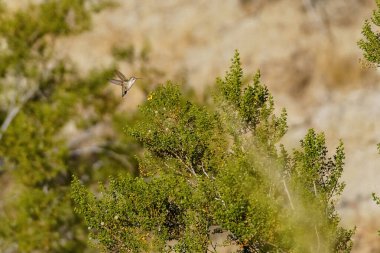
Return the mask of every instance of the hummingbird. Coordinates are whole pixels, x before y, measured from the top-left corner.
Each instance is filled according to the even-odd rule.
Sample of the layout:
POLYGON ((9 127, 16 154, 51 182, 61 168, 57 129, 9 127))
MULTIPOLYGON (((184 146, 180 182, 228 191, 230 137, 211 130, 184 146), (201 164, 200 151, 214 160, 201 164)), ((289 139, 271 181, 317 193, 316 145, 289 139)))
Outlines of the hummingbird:
POLYGON ((128 79, 123 75, 120 71, 116 70, 116 74, 120 80, 116 79, 110 79, 109 81, 114 84, 119 85, 122 87, 122 96, 123 98, 132 87, 137 79, 143 79, 141 78, 135 77, 133 76, 128 79))

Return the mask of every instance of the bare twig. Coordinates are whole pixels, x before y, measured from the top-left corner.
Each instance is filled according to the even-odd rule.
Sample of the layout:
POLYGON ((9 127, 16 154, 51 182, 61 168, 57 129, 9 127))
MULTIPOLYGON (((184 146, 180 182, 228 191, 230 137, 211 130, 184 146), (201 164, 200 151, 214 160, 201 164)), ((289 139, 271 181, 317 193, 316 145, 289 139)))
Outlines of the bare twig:
POLYGON ((174 152, 171 153, 187 168, 191 174, 192 174, 196 177, 197 176, 195 170, 184 161, 183 160, 179 155, 174 152))
POLYGON ((0 140, 1 140, 4 134, 13 120, 28 100, 30 100, 37 91, 39 89, 32 89, 21 98, 19 105, 16 106, 11 109, 10 110, 7 115, 1 126, 0 131, 0 140))
MULTIPOLYGON (((187 178, 187 175, 178 170, 175 170, 174 173, 181 176, 182 177, 187 178)), ((188 185, 195 186, 195 183, 188 179, 185 180, 190 184, 188 185)), ((169 166, 165 161, 164 164, 169 170, 171 167, 172 166, 169 166)))
POLYGON ((289 200, 292 210, 295 210, 291 197, 286 184, 285 180, 283 179, 282 181, 284 185, 285 191, 289 200))
POLYGON ((317 197, 317 190, 316 186, 315 181, 313 181, 313 185, 314 189, 315 197, 317 197))
POLYGON ((201 161, 201 166, 203 173, 207 176, 205 177, 210 178, 208 174, 207 173, 204 168, 203 161, 201 161))
MULTIPOLYGON (((194 169, 191 165, 188 165, 188 167, 191 171, 194 176, 198 176, 197 175, 194 169)), ((189 164, 190 159, 185 155, 185 159, 184 164, 189 164)))

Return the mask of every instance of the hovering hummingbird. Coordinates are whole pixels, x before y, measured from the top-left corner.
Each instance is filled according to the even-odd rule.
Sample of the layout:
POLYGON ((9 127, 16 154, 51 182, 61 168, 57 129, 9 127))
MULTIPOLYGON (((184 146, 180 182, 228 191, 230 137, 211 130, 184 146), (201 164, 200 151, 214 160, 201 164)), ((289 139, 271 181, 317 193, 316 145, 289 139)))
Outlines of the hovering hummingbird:
POLYGON ((132 87, 137 79, 141 79, 143 78, 134 77, 132 76, 131 78, 127 79, 120 71, 116 70, 116 74, 120 79, 121 80, 115 79, 110 79, 110 82, 114 84, 119 85, 122 87, 122 96, 123 98, 132 87))

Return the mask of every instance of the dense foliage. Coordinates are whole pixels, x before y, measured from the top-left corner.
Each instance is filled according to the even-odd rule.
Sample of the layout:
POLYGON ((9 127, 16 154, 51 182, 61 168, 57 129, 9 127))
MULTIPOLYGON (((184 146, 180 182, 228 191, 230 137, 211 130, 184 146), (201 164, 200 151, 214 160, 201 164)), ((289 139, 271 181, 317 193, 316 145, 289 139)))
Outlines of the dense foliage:
POLYGON ((2 192, 0 194, 0 252, 84 252, 87 247, 87 229, 80 223, 81 219, 74 213, 69 195, 69 190, 72 174, 76 174, 88 184, 103 179, 105 174, 120 173, 124 171, 127 163, 132 170, 134 162, 124 163, 128 158, 119 159, 118 153, 133 150, 133 146, 118 145, 117 138, 127 141, 122 134, 106 137, 98 137, 91 149, 83 149, 83 143, 88 143, 92 138, 93 129, 106 124, 106 119, 114 121, 117 129, 116 113, 112 113, 119 104, 110 92, 106 92, 107 79, 112 75, 113 69, 92 71, 86 75, 79 73, 74 65, 66 59, 57 56, 54 41, 62 37, 78 33, 90 28, 91 13, 107 6, 106 1, 94 1, 74 0, 48 0, 39 5, 32 5, 12 12, 2 5, 0 17, 0 138, 0 183, 2 192), (78 135, 72 136, 66 132, 73 125, 78 135))
POLYGON ((278 142, 287 130, 285 110, 279 117, 274 114, 273 99, 265 85, 261 84, 259 72, 247 86, 242 82, 243 74, 238 52, 236 52, 225 78, 217 78, 217 88, 212 105, 200 105, 190 100, 182 94, 179 87, 169 82, 159 87, 149 95, 148 99, 139 109, 137 122, 126 125, 126 134, 131 135, 144 146, 145 151, 139 158, 140 177, 127 176, 111 177, 108 183, 92 193, 75 177, 72 186, 72 195, 78 212, 84 217, 89 229, 92 243, 97 247, 108 252, 216 252, 223 246, 233 246, 237 252, 349 252, 352 246, 351 237, 354 232, 338 226, 339 219, 334 205, 345 184, 338 182, 343 169, 344 159, 343 144, 339 145, 333 158, 328 156, 324 136, 311 129, 301 142, 301 147, 290 154, 278 142), (225 237, 224 243, 216 243, 215 235, 225 237))
POLYGON ((377 9, 373 11, 373 14, 370 20, 366 20, 363 26, 362 31, 362 35, 365 37, 359 41, 358 44, 363 51, 364 58, 379 67, 380 61, 380 33, 375 31, 372 26, 373 25, 379 27, 380 25, 380 0, 375 0, 377 7, 377 9))

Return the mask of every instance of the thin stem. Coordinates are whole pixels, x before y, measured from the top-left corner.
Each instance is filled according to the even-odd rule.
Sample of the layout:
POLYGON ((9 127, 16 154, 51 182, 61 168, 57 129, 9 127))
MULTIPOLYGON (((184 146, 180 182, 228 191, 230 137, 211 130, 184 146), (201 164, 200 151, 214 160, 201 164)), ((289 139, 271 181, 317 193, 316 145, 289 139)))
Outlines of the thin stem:
POLYGON ((317 197, 317 191, 315 181, 313 181, 313 185, 314 189, 315 197, 317 197))
POLYGON ((174 152, 171 153, 174 155, 181 163, 182 161, 182 163, 189 171, 191 173, 196 177, 197 176, 195 170, 184 161, 183 160, 179 155, 174 152))
POLYGON ((283 179, 282 181, 284 185, 285 191, 289 200, 291 208, 293 209, 291 210, 295 210, 291 197, 286 184, 285 180, 283 179))
POLYGON ((203 172, 207 178, 210 178, 208 174, 207 173, 204 168, 203 161, 201 161, 201 167, 203 172))
POLYGON ((20 104, 12 108, 8 113, 6 117, 1 126, 0 131, 0 140, 1 140, 4 134, 11 123, 16 116, 19 112, 23 106, 28 100, 32 98, 32 96, 36 93, 37 89, 31 89, 26 95, 21 98, 20 104))

